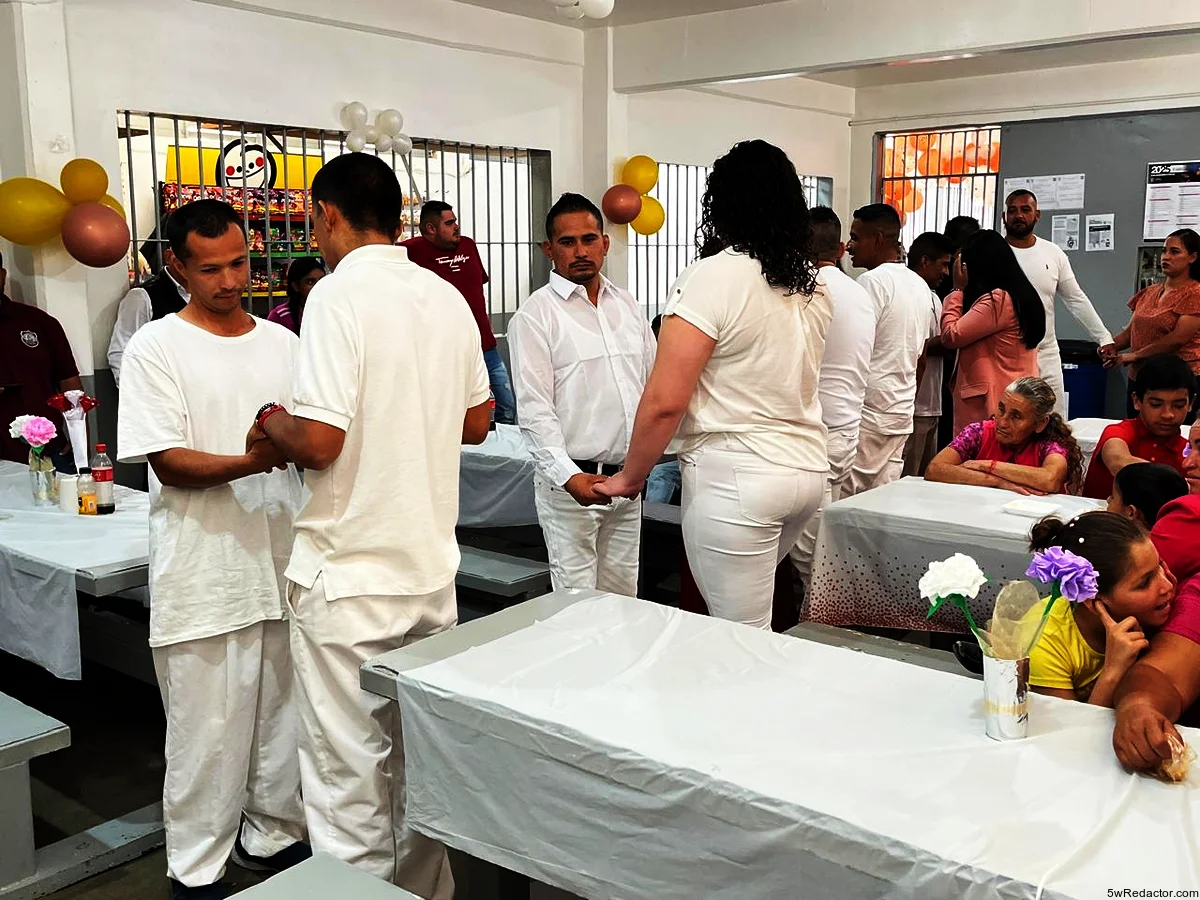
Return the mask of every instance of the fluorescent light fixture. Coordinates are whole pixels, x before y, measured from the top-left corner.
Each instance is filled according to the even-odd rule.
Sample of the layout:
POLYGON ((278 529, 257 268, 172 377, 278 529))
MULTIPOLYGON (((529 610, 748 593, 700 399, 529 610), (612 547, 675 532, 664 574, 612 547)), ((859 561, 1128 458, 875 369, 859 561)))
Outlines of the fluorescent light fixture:
POLYGON ((801 77, 807 73, 803 72, 788 72, 765 75, 745 77, 723 80, 714 83, 730 85, 755 82, 779 80, 801 77))
POLYGON ((889 62, 884 65, 891 67, 926 64, 961 60, 966 59, 975 58, 980 54, 972 53, 960 53, 956 54, 950 54, 907 60, 898 60, 889 62))

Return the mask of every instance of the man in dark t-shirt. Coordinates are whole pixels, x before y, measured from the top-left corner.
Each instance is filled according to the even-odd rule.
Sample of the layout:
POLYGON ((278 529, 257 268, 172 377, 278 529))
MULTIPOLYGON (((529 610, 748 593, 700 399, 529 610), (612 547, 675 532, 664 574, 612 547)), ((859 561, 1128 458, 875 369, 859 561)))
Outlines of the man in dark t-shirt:
POLYGON ((422 205, 419 236, 401 243, 414 263, 433 272, 454 286, 465 299, 473 314, 480 332, 483 353, 488 371, 491 390, 495 400, 495 418, 498 423, 513 424, 516 420, 516 405, 510 378, 493 332, 483 288, 490 280, 474 240, 461 235, 460 225, 452 207, 441 201, 431 200, 422 205))
POLYGON ((28 462, 29 448, 25 443, 9 435, 9 424, 20 415, 42 415, 55 423, 59 436, 47 447, 50 453, 59 452, 67 443, 62 415, 47 405, 48 399, 58 393, 82 387, 74 357, 62 327, 56 319, 41 309, 12 301, 4 293, 7 275, 0 257, 0 458, 21 463, 28 462))

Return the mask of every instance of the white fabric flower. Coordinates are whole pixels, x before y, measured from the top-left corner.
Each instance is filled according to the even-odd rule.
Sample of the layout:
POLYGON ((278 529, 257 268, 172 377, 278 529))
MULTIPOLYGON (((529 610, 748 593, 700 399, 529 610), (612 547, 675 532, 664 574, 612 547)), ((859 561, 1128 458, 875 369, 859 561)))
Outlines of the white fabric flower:
POLYGON ((11 423, 9 431, 10 437, 16 440, 23 440, 23 430, 26 423, 35 416, 30 415, 24 415, 16 417, 11 423))
POLYGON ((976 598, 981 588, 988 580, 974 559, 964 554, 956 553, 949 559, 939 562, 931 562, 927 572, 919 581, 920 594, 934 605, 937 600, 956 595, 972 599, 976 598))

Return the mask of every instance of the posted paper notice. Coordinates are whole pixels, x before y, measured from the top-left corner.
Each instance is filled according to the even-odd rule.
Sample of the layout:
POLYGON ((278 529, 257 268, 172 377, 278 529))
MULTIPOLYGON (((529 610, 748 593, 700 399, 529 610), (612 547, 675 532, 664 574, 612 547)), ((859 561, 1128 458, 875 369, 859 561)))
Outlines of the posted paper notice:
POLYGON ((1004 179, 1004 195, 1006 199, 1014 190, 1022 189, 1031 191, 1037 198, 1039 208, 1043 210, 1084 208, 1085 202, 1085 194, 1086 174, 1065 174, 1055 175, 1008 178, 1004 179))
POLYGON ((1200 227, 1200 161, 1175 161, 1148 164, 1143 236, 1145 240, 1163 240, 1172 232, 1179 229, 1200 227))
POLYGON ((1072 251, 1080 249, 1080 217, 1077 213, 1069 215, 1055 215, 1052 219, 1052 241, 1065 251, 1072 251))
POLYGON ((1110 251, 1114 249, 1114 230, 1115 214, 1090 215, 1086 216, 1086 252, 1103 251, 1110 251))

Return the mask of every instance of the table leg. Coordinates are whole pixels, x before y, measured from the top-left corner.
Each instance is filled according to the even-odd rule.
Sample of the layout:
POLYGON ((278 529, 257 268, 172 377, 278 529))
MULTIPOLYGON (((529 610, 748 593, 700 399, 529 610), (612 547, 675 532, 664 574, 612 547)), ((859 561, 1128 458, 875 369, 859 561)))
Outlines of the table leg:
POLYGON ((527 876, 499 867, 497 880, 499 900, 530 900, 531 881, 527 876))
POLYGON ((32 812, 28 761, 0 769, 0 828, 0 889, 31 876, 36 870, 32 812))

